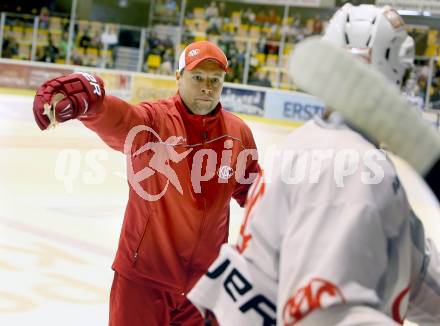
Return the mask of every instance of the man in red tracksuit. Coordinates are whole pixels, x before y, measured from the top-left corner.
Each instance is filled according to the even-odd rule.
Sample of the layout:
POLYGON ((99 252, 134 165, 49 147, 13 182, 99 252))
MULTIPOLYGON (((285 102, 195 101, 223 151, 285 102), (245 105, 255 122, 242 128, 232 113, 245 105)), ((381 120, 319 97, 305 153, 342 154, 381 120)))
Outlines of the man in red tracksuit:
POLYGON ((103 82, 99 77, 84 73, 75 73, 48 81, 39 88, 34 100, 34 116, 39 127, 43 130, 54 124, 77 118, 87 127, 94 131, 111 147, 124 153, 127 158, 127 172, 129 184, 129 197, 115 261, 112 267, 115 271, 110 298, 110 326, 125 326, 203 325, 203 318, 185 296, 217 255, 221 244, 227 241, 228 235, 230 201, 233 197, 243 207, 249 187, 259 171, 255 145, 251 131, 241 119, 223 109, 219 101, 227 68, 227 57, 214 43, 203 41, 190 44, 181 55, 176 76, 179 91, 173 97, 155 102, 143 102, 137 105, 131 105, 118 98, 105 94, 103 82))

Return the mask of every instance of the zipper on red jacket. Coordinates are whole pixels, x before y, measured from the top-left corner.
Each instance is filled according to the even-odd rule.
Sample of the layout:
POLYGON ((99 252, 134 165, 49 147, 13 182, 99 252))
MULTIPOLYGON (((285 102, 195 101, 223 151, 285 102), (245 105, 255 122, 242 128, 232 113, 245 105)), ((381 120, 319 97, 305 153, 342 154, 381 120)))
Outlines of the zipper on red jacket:
POLYGON ((202 128, 203 126, 202 135, 202 143, 204 144, 206 141, 208 137, 208 134, 206 130, 206 123, 204 118, 202 121, 202 128))
POLYGON ((148 220, 145 225, 141 238, 135 251, 133 255, 132 265, 134 265, 136 262, 139 256, 139 249, 143 241, 144 237, 146 233, 147 228, 149 221, 150 220, 148 220))
POLYGON ((206 200, 207 199, 203 198, 203 215, 197 239, 197 241, 190 259, 188 264, 188 268, 187 270, 188 272, 185 285, 184 290, 185 293, 189 291, 188 287, 188 283, 192 275, 189 273, 192 269, 191 267, 193 259, 194 256, 200 245, 200 240, 202 236, 205 224, 206 218, 206 200))
MULTIPOLYGON (((203 230, 205 225, 206 217, 206 201, 205 196, 204 198, 202 194, 203 208, 203 214, 199 231, 195 246, 190 259, 188 263, 188 267, 187 269, 188 273, 187 275, 185 287, 183 292, 187 292, 189 290, 188 287, 188 283, 191 277, 190 273, 189 272, 191 271, 191 267, 194 255, 198 249, 200 244, 200 239, 202 236, 203 230)), ((205 141, 207 138, 207 133, 205 130, 205 121, 203 118, 203 148, 205 148, 205 141)))

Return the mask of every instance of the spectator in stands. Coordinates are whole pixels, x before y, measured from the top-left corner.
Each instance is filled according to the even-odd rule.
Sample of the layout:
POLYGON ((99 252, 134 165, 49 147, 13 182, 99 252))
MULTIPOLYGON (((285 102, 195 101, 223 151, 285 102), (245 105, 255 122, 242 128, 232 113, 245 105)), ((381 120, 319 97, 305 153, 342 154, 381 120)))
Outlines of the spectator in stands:
POLYGON ((253 66, 253 65, 249 67, 248 84, 251 85, 259 85, 259 82, 257 74, 258 68, 259 70, 258 66, 253 66))
POLYGON ((44 61, 50 63, 55 63, 59 55, 59 49, 54 45, 51 34, 49 32, 48 37, 48 44, 44 47, 43 51, 43 55, 40 59, 39 61, 44 61))
POLYGON ((237 42, 232 43, 232 44, 230 52, 229 52, 231 57, 234 57, 236 60, 238 65, 244 67, 245 61, 245 51, 243 51, 239 50, 239 46, 238 46, 237 42))
POLYGON ((230 46, 234 43, 234 35, 229 28, 225 28, 222 32, 222 35, 218 42, 218 46, 226 53, 227 53, 228 55, 230 46))
POLYGON ((301 25, 301 18, 298 14, 293 17, 293 21, 292 23, 287 29, 286 42, 289 43, 297 43, 305 38, 305 34, 301 25))
POLYGON ((174 64, 174 59, 175 57, 174 52, 174 48, 172 47, 168 47, 170 48, 167 48, 162 56, 162 61, 165 62, 170 62, 171 66, 175 65, 174 64))
POLYGON ((18 44, 14 37, 11 35, 9 35, 4 38, 2 48, 2 57, 5 58, 13 58, 13 57, 18 55, 18 51, 19 49, 18 44))
POLYGON ((228 58, 228 59, 232 59, 232 57, 235 57, 238 51, 236 47, 236 44, 234 40, 233 40, 228 44, 227 49, 227 51, 225 52, 228 58))
POLYGON ((269 12, 262 10, 260 11, 256 17, 256 22, 262 24, 266 23, 273 24, 279 24, 280 20, 281 20, 274 9, 270 9, 269 12))
POLYGON ((172 75, 174 71, 173 70, 174 56, 173 49, 171 48, 167 48, 162 56, 162 61, 158 72, 159 74, 168 75, 172 75))
POLYGON ((165 4, 164 5, 165 12, 163 13, 168 17, 173 17, 177 15, 177 7, 176 0, 166 0, 165 4))
POLYGON ((417 96, 418 96, 424 100, 425 100, 426 96, 428 82, 427 82, 429 74, 429 67, 426 65, 419 70, 419 74, 417 80, 417 87, 418 91, 417 96))
POLYGON ((98 51, 98 55, 100 55, 100 50, 102 49, 103 45, 101 41, 101 34, 98 30, 94 30, 93 33, 91 42, 90 47, 92 48, 96 48, 98 51))
POLYGON ((268 71, 265 72, 261 71, 260 80, 260 85, 266 87, 272 87, 272 83, 270 77, 270 72, 268 71))
POLYGON ((267 37, 267 32, 264 28, 260 35, 260 37, 257 44, 257 52, 261 53, 265 53, 266 55, 266 45, 268 40, 267 37))
POLYGON ((155 4, 154 10, 155 12, 156 17, 160 17, 161 21, 166 22, 173 22, 175 17, 177 17, 178 11, 178 9, 177 4, 175 0, 157 0, 155 4))
POLYGON ((242 19, 242 23, 245 24, 253 25, 257 22, 255 22, 256 16, 252 9, 248 7, 244 13, 243 12, 242 19))
POLYGON ((421 110, 423 110, 424 106, 424 99, 422 99, 419 95, 419 89, 417 84, 417 80, 418 76, 416 69, 412 69, 409 73, 407 77, 405 75, 404 79, 406 79, 406 80, 402 89, 402 92, 408 101, 409 102, 421 110))
MULTIPOLYGON (((69 32, 70 24, 70 20, 66 18, 63 18, 61 22, 62 26, 62 31, 65 32, 69 32)), ((77 35, 78 31, 78 24, 75 24, 74 27, 74 35, 77 35)))
POLYGON ((173 59, 174 57, 174 45, 173 40, 172 40, 170 35, 167 35, 165 39, 161 41, 166 49, 170 49, 173 54, 173 59))
POLYGON ((80 66, 84 65, 82 57, 79 55, 76 49, 74 49, 72 53, 72 55, 71 60, 73 65, 77 65, 80 66))
POLYGON ((272 85, 271 81, 269 77, 270 72, 268 71, 264 72, 261 68, 259 69, 252 69, 250 73, 248 84, 259 86, 268 87, 272 87, 272 85))
POLYGON ((49 26, 49 20, 50 16, 49 9, 46 7, 42 7, 40 11, 39 20, 39 27, 45 29, 47 29, 49 26))
POLYGON ((68 32, 64 31, 63 30, 59 46, 59 58, 61 59, 65 59, 66 57, 68 46, 68 32))
POLYGON ((208 27, 206 31, 206 34, 211 35, 220 35, 221 33, 221 29, 222 21, 220 17, 211 17, 208 22, 208 27))
POLYGON ((107 24, 102 34, 101 35, 101 42, 103 46, 103 48, 111 52, 111 60, 105 56, 104 58, 105 58, 103 62, 103 66, 108 68, 112 68, 116 58, 115 57, 115 53, 114 49, 118 43, 118 35, 116 30, 116 26, 111 24, 107 24))
POLYGON ((278 15, 274 9, 270 9, 268 15, 266 17, 266 21, 271 24, 279 24, 281 20, 281 19, 278 15))
POLYGON ((161 42, 156 32, 153 30, 147 39, 147 46, 148 50, 146 51, 148 52, 147 54, 153 53, 154 54, 159 54, 160 56, 160 50, 158 53, 158 48, 161 42))
POLYGON ((431 88, 431 92, 430 103, 431 109, 440 110, 440 77, 439 79, 438 77, 433 80, 431 88))
POLYGON ((273 40, 269 40, 266 44, 264 53, 268 55, 277 55, 279 51, 279 44, 276 40, 272 39, 273 40))
POLYGON ((182 43, 185 44, 189 44, 195 41, 195 36, 192 30, 186 26, 182 35, 182 43))
POLYGON ((108 49, 110 49, 115 46, 118 42, 118 36, 116 32, 116 28, 115 25, 109 24, 107 24, 103 30, 103 31, 100 38, 100 42, 108 49))
POLYGON ((218 16, 223 17, 227 17, 226 5, 225 2, 220 2, 218 6, 218 16))
POLYGON ((312 33, 313 34, 315 34, 320 35, 322 33, 323 29, 323 23, 319 15, 316 15, 313 22, 312 33))
POLYGON ((235 83, 240 83, 242 82, 243 74, 243 65, 238 64, 237 58, 234 56, 230 58, 230 62, 228 72, 225 77, 225 81, 235 83))
POLYGON ((155 48, 151 49, 150 53, 155 54, 161 57, 165 51, 165 47, 164 46, 160 41, 157 46, 155 48))
POLYGON ((84 32, 84 34, 80 37, 79 44, 80 47, 84 48, 84 52, 86 55, 88 47, 91 47, 92 39, 90 35, 90 30, 88 27, 84 32))
POLYGON ((219 17, 219 10, 215 2, 216 1, 212 1, 208 7, 206 8, 205 13, 205 18, 208 22, 211 18, 215 18, 219 17))

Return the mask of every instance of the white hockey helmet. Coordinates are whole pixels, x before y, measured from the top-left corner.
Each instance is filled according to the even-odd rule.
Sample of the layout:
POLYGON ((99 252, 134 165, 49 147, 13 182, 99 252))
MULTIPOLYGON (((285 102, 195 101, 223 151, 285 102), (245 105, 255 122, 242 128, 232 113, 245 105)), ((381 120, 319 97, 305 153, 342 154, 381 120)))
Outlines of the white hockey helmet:
POLYGON ((412 67, 415 54, 414 41, 407 33, 404 27, 405 23, 399 14, 389 6, 379 7, 364 4, 358 6, 354 6, 350 4, 346 4, 336 12, 330 21, 324 34, 323 38, 340 46, 346 47, 353 53, 362 56, 365 60, 373 65, 395 84, 401 86, 406 71, 412 67))

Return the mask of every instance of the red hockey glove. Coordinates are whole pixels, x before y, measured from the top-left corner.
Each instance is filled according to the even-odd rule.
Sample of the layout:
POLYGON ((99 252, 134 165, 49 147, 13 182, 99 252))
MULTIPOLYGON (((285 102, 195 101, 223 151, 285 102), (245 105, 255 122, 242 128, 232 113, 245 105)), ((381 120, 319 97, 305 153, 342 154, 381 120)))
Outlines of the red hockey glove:
POLYGON ((33 107, 34 117, 40 129, 43 130, 55 125, 59 122, 63 122, 72 119, 97 111, 101 105, 105 94, 104 84, 101 78, 97 76, 82 72, 74 73, 47 81, 38 89, 34 99, 33 107))

